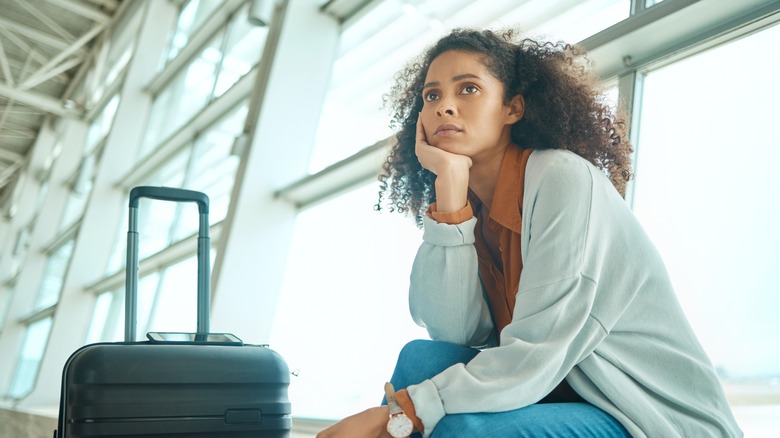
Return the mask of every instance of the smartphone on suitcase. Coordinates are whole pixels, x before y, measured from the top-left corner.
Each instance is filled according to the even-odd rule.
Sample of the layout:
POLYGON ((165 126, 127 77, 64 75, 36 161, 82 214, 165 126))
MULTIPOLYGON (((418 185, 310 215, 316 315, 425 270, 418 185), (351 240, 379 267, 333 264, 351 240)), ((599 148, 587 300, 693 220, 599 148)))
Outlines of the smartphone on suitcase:
POLYGON ((201 192, 163 187, 136 187, 130 192, 125 317, 125 342, 92 344, 80 348, 70 356, 63 369, 58 425, 54 438, 114 437, 118 438, 155 437, 233 437, 288 438, 292 427, 291 408, 288 396, 290 372, 283 358, 265 345, 247 345, 230 333, 209 333, 209 290, 210 276, 208 224, 208 197, 201 192), (147 341, 136 341, 138 265, 138 202, 140 198, 177 202, 194 202, 198 204, 200 219, 198 242, 198 319, 196 333, 149 333, 147 341))

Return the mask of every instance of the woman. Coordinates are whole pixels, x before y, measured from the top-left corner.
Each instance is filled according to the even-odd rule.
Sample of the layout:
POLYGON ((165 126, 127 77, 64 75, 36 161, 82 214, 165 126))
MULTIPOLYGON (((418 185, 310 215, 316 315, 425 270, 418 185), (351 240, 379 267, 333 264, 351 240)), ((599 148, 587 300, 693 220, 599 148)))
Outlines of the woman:
POLYGON ((345 419, 321 433, 318 437, 404 437, 413 429, 424 436, 446 437, 605 436, 696 437, 741 436, 716 375, 679 306, 661 258, 621 197, 630 178, 630 148, 625 139, 624 124, 615 118, 582 63, 582 54, 576 47, 525 40, 515 42, 512 32, 499 35, 489 31, 456 30, 428 50, 419 61, 402 70, 391 96, 399 133, 380 180, 393 210, 413 213, 425 230, 411 274, 410 306, 415 322, 426 327, 433 341, 413 341, 402 351, 395 372, 387 392, 391 406, 376 407, 345 419))

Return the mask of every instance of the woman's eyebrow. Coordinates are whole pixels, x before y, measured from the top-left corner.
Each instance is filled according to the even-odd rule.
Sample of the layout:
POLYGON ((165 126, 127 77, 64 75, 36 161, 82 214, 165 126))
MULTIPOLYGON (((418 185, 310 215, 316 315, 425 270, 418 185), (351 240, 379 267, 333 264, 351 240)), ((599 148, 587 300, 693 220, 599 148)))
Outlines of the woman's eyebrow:
MULTIPOLYGON (((481 79, 480 77, 474 74, 470 73, 464 73, 466 74, 457 75, 453 77, 452 78, 452 82, 457 82, 464 79, 470 79, 468 78, 477 79, 481 79)), ((431 81, 433 82, 426 83, 423 87, 423 89, 438 86, 441 84, 437 81, 431 81)))

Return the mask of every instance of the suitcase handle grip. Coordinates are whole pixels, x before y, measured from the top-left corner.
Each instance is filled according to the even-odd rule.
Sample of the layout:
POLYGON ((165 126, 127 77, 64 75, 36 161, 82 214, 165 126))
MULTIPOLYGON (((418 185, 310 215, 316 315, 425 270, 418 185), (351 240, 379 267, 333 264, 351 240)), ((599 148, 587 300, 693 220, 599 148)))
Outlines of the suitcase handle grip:
POLYGON ((178 202, 193 202, 198 203, 199 213, 204 214, 209 214, 209 198, 205 193, 183 189, 166 187, 138 186, 131 190, 130 195, 129 208, 138 208, 139 198, 147 198, 159 200, 164 200, 178 202))
POLYGON ((125 305, 125 342, 135 342, 137 325, 138 265, 138 207, 140 198, 146 198, 177 202, 194 202, 198 204, 200 220, 199 224, 197 257, 198 261, 197 314, 197 334, 209 334, 210 276, 210 247, 208 211, 209 207, 209 198, 205 193, 177 188, 163 187, 139 186, 132 189, 130 193, 127 250, 125 305))

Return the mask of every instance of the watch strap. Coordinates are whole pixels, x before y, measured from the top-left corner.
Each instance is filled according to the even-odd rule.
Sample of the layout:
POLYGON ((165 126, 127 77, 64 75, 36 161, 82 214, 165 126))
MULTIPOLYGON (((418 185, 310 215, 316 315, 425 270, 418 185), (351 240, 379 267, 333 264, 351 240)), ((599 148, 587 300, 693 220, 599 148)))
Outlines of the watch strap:
POLYGON ((390 411, 389 412, 390 416, 401 414, 404 412, 400 405, 395 398, 395 390, 393 386, 389 381, 385 385, 385 393, 388 406, 390 411))

